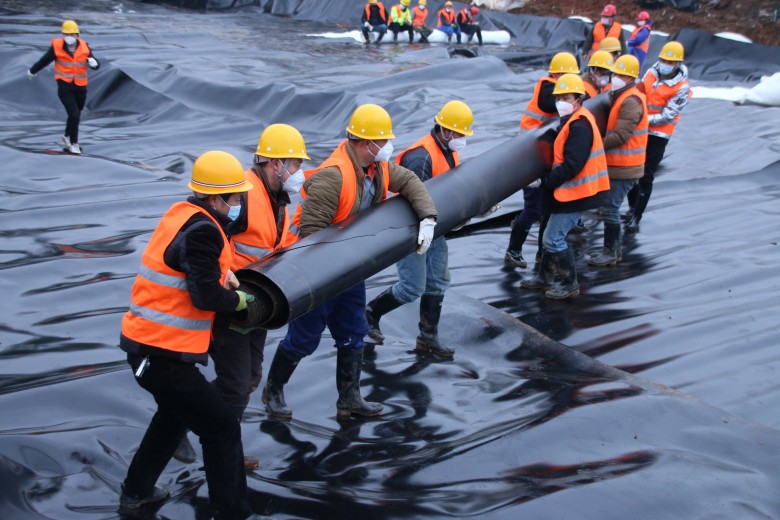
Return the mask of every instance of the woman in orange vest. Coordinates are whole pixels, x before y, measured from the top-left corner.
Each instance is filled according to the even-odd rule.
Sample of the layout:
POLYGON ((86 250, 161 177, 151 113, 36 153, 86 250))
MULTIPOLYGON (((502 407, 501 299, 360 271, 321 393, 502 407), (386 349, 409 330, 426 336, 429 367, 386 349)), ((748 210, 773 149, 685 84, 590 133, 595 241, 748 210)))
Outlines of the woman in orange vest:
POLYGON ((602 139, 594 117, 582 104, 584 89, 582 80, 577 74, 564 74, 557 81, 553 93, 556 97, 556 107, 561 118, 558 133, 553 146, 553 169, 542 176, 541 185, 545 192, 545 205, 550 214, 543 236, 543 251, 539 273, 534 279, 522 281, 521 287, 534 290, 544 290, 546 298, 565 299, 579 294, 573 250, 566 243, 566 236, 579 219, 582 211, 599 207, 602 203, 600 193, 609 191, 609 181, 602 139), (554 284, 555 274, 561 278, 560 284, 554 284))
POLYGON ((210 151, 200 156, 194 163, 189 187, 194 193, 186 202, 175 203, 164 215, 151 237, 141 259, 141 266, 132 288, 129 310, 123 318, 119 347, 125 352, 138 384, 154 396, 157 410, 129 467, 120 498, 120 511, 129 512, 165 500, 167 493, 156 488, 155 484, 188 428, 200 438, 211 505, 217 518, 246 518, 252 513, 248 503, 240 425, 230 408, 196 367, 196 363, 206 364, 215 314, 246 310, 254 300, 253 295, 233 289, 239 284, 231 271, 233 252, 226 232, 228 225, 241 213, 243 193, 252 188, 239 161, 226 152, 210 151))
POLYGON ((636 26, 632 32, 627 43, 628 52, 637 58, 641 69, 646 58, 649 49, 649 45, 652 27, 652 23, 648 11, 641 11, 637 17, 636 26))
POLYGON ((583 45, 583 54, 588 57, 594 52, 600 49, 600 45, 603 39, 607 37, 613 37, 619 40, 621 48, 621 54, 626 53, 626 44, 622 29, 622 25, 613 20, 617 13, 616 7, 612 4, 606 4, 601 13, 601 19, 594 24, 583 45))
POLYGON ((79 38, 79 28, 73 20, 65 20, 61 26, 62 37, 53 39, 48 50, 28 71, 28 76, 31 80, 37 73, 51 63, 55 61, 54 75, 58 88, 58 96, 67 113, 67 120, 64 134, 61 138, 66 151, 75 154, 81 154, 79 143, 79 131, 80 115, 85 105, 87 92, 87 67, 96 70, 101 66, 85 41, 79 38))
POLYGON ((611 106, 604 143, 610 182, 610 189, 602 211, 604 226, 604 241, 601 253, 590 258, 588 264, 604 267, 617 264, 622 258, 621 247, 621 224, 619 210, 628 192, 643 175, 648 134, 648 113, 645 95, 636 89, 636 79, 639 74, 639 62, 633 55, 623 55, 613 65, 612 89, 610 93, 611 106))

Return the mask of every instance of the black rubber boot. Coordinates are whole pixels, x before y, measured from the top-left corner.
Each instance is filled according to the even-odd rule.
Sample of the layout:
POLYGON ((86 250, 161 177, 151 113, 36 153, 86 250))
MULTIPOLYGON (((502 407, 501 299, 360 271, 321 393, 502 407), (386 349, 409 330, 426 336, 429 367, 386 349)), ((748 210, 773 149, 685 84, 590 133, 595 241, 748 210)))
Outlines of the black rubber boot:
POLYGON ((187 436, 187 432, 185 431, 173 455, 174 458, 180 462, 189 464, 195 462, 197 455, 187 436))
POLYGON ((441 314, 443 299, 444 295, 423 295, 420 300, 420 321, 419 325, 420 333, 416 341, 416 350, 428 352, 444 358, 451 359, 454 357, 454 350, 440 343, 438 336, 438 326, 441 314))
POLYGON ((460 44, 461 44, 461 33, 457 33, 457 43, 460 44))
POLYGON ((635 198, 634 211, 632 217, 625 223, 625 231, 628 233, 637 233, 639 230, 639 223, 648 204, 652 190, 652 185, 648 188, 639 188, 635 198))
POLYGON ((527 237, 530 231, 529 227, 516 225, 512 227, 510 235, 509 246, 504 258, 504 262, 507 266, 524 268, 527 267, 527 263, 522 256, 522 248, 527 237))
POLYGON ((579 295, 579 287, 577 281, 577 277, 573 251, 569 246, 566 250, 557 253, 553 253, 555 266, 557 266, 557 272, 561 278, 561 282, 549 290, 545 292, 545 296, 550 299, 561 300, 579 295))
POLYGON ((266 409, 269 415, 282 419, 289 420, 292 416, 292 411, 286 404, 283 390, 284 386, 289 380, 300 360, 285 351, 280 345, 277 349, 268 373, 267 381, 262 393, 261 398, 262 402, 266 405, 266 409))
POLYGON ((621 246, 621 228, 620 224, 609 224, 605 223, 604 234, 604 244, 601 253, 589 259, 588 264, 591 265, 603 267, 616 265, 622 259, 621 246))
POLYGON ((388 288, 372 300, 367 304, 365 313, 369 328, 368 335, 377 344, 383 344, 385 338, 380 329, 379 322, 382 316, 401 306, 401 303, 396 300, 392 292, 392 288, 388 288))
POLYGON ((375 44, 379 44, 383 38, 385 34, 384 33, 380 33, 379 35, 378 33, 377 41, 376 39, 375 44))
POLYGON ((363 353, 363 349, 337 348, 337 366, 336 379, 339 396, 337 403, 337 417, 346 418, 353 414, 363 416, 379 416, 383 410, 383 404, 365 401, 362 397, 360 391, 360 378, 363 353))
POLYGON ((483 45, 483 41, 482 36, 481 29, 477 29, 477 32, 476 32, 478 39, 478 45, 482 46, 483 45))
POLYGON ((547 291, 553 287, 555 270, 553 255, 543 250, 541 258, 537 263, 535 269, 536 273, 534 278, 521 281, 520 286, 525 289, 547 291))
POLYGON ((121 485, 120 506, 119 513, 125 515, 132 514, 134 518, 141 508, 152 508, 160 505, 170 496, 170 492, 167 487, 163 488, 155 487, 151 495, 147 497, 137 497, 126 493, 124 483, 121 485))
POLYGON ((395 32, 393 34, 393 43, 397 43, 398 38, 398 34, 399 33, 395 32))

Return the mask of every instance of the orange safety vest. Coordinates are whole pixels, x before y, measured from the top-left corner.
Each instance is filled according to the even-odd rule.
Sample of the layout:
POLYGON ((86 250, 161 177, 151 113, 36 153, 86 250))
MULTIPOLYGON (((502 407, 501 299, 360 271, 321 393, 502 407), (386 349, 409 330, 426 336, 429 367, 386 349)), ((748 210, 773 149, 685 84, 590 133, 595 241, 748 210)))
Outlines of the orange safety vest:
POLYGON ((438 20, 437 27, 442 27, 442 16, 443 14, 445 19, 448 24, 452 24, 454 20, 455 14, 454 10, 452 10, 448 13, 445 9, 438 10, 437 16, 438 20))
POLYGON ((231 270, 236 271, 261 258, 281 248, 286 244, 289 224, 288 209, 284 207, 284 219, 281 234, 277 236, 276 216, 269 195, 264 184, 252 168, 246 171, 246 176, 255 187, 247 193, 247 230, 232 237, 235 249, 235 254, 231 270))
POLYGON ((526 106, 521 119, 521 128, 526 130, 536 128, 558 116, 557 112, 555 113, 544 112, 539 108, 538 103, 539 93, 544 82, 550 82, 554 84, 555 80, 551 77, 547 76, 538 81, 534 88, 534 93, 532 98, 526 106))
POLYGON ((87 77, 87 59, 90 54, 90 50, 87 44, 84 40, 77 38, 78 44, 72 57, 65 49, 64 38, 56 38, 51 40, 51 45, 55 53, 54 80, 62 80, 80 86, 86 86, 88 82, 87 77))
MULTIPOLYGON (((385 8, 382 2, 377 2, 376 6, 378 6, 381 17, 385 22, 387 19, 386 15, 385 8)), ((366 4, 365 10, 366 20, 367 21, 371 20, 370 19, 370 6, 374 4, 366 4)))
MULTIPOLYGON (((656 77, 652 68, 645 75, 643 79, 643 86, 646 97, 647 108, 649 115, 661 113, 669 100, 676 95, 685 82, 683 81, 679 82, 675 85, 671 86, 664 82, 659 82, 657 86, 653 87, 656 81, 656 77)), ((673 135, 675 128, 679 121, 680 115, 679 112, 672 122, 650 127, 650 129, 653 133, 665 135, 668 139, 673 135)))
POLYGON ((619 41, 622 29, 622 25, 614 21, 607 33, 603 24, 599 21, 594 25, 593 34, 593 42, 591 48, 591 54, 599 49, 601 41, 606 37, 616 37, 619 41))
POLYGON ((412 24, 414 26, 425 26, 427 15, 427 9, 424 9, 419 6, 415 6, 412 10, 413 19, 412 24))
MULTIPOLYGON (((648 32, 648 36, 643 43, 633 48, 641 50, 647 54, 649 50, 649 42, 652 33, 648 32)), ((631 33, 629 39, 634 39, 640 30, 648 26, 637 26, 631 33)))
MULTIPOLYGON (((400 165, 405 154, 415 148, 422 147, 428 152, 431 158, 431 169, 433 178, 434 177, 451 170, 444 154, 433 136, 429 133, 403 151, 396 157, 395 162, 400 165)), ((453 152, 453 157, 456 168, 460 163, 457 152, 453 152)))
POLYGON ((219 257, 220 273, 220 283, 224 284, 227 272, 231 265, 233 254, 230 242, 219 224, 207 211, 189 202, 178 202, 171 207, 158 224, 142 256, 141 266, 132 288, 130 306, 122 321, 122 334, 137 342, 176 352, 202 354, 208 351, 215 312, 198 309, 194 306, 187 288, 185 273, 174 270, 165 264, 164 253, 184 224, 195 214, 201 213, 209 217, 218 228, 223 239, 223 248, 219 257))
POLYGON ((604 154, 603 141, 594 117, 588 109, 580 107, 563 126, 554 142, 554 153, 553 168, 561 165, 564 161, 564 147, 567 140, 572 122, 581 117, 585 118, 591 126, 593 133, 593 141, 589 157, 585 165, 577 175, 554 190, 554 198, 561 202, 569 202, 589 197, 601 191, 606 191, 610 189, 606 158, 604 154))
MULTIPOLYGON (((338 223, 350 216, 357 200, 358 191, 357 186, 357 178, 352 161, 346 149, 348 139, 344 139, 329 157, 317 169, 305 171, 305 175, 307 179, 321 170, 330 167, 336 167, 342 175, 342 183, 338 206, 335 215, 330 224, 338 223)), ((384 161, 379 163, 375 175, 382 175, 382 200, 386 200, 389 187, 389 163, 384 161)), ((302 210, 302 204, 299 204, 290 226, 289 233, 299 238, 300 221, 302 210)), ((306 191, 302 187, 300 193, 304 200, 307 196, 306 191)), ((298 238, 294 238, 289 241, 294 242, 298 238)))
POLYGON ((471 14, 471 10, 468 8, 464 8, 460 11, 459 16, 458 24, 471 24, 473 23, 473 19, 471 14))
POLYGON ((393 20, 393 16, 397 22, 395 23, 403 24, 404 21, 407 20, 411 22, 411 11, 408 9, 404 11, 401 11, 399 3, 391 8, 391 20, 393 20))
POLYGON ((615 131, 621 106, 626 99, 631 96, 637 97, 641 102, 643 110, 643 115, 633 132, 631 137, 622 145, 616 148, 605 150, 607 163, 608 166, 619 167, 640 166, 645 163, 646 149, 648 138, 648 110, 645 96, 634 86, 621 93, 615 101, 610 111, 607 126, 607 134, 615 131))

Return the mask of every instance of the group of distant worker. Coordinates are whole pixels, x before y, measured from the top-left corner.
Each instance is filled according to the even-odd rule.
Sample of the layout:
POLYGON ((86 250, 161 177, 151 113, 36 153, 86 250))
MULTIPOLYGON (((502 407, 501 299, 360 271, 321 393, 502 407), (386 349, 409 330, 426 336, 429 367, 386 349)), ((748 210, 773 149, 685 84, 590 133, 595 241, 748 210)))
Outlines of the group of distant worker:
MULTIPOLYGON (((428 38, 434 30, 426 26, 426 21, 428 16, 427 5, 427 0, 419 0, 414 8, 410 8, 411 0, 400 0, 400 3, 392 6, 388 14, 382 2, 378 0, 367 0, 361 19, 361 28, 366 44, 370 43, 370 33, 377 33, 375 43, 380 43, 388 29, 393 33, 393 42, 397 43, 399 32, 408 32, 408 43, 414 42, 414 32, 419 34, 419 43, 430 43, 428 38)), ((440 31, 447 35, 447 39, 449 43, 455 34, 457 43, 461 43, 461 35, 465 33, 468 37, 469 44, 476 34, 479 45, 483 44, 481 28, 476 18, 479 13, 476 1, 456 12, 451 1, 446 1, 443 8, 437 12, 437 25, 435 29, 440 31)))
MULTIPOLYGON (((440 108, 429 132, 393 158, 391 115, 377 104, 362 104, 355 109, 346 128, 347 136, 317 168, 303 172, 302 161, 309 160, 303 135, 288 124, 270 124, 260 135, 250 168, 245 171, 239 160, 225 151, 208 151, 195 160, 188 186, 193 194, 165 212, 144 249, 119 341, 139 385, 152 394, 158 407, 129 467, 120 498, 120 511, 131 512, 161 504, 170 492, 155 485, 170 459, 195 460, 186 432, 191 431, 200 439, 211 506, 216 518, 241 519, 252 516, 247 497, 246 471, 258 467, 258 459, 244 455, 240 424, 251 394, 260 386, 267 330, 240 326, 247 313, 260 314, 261 302, 241 285, 234 273, 247 265, 384 201, 392 191, 407 200, 419 220, 415 251, 397 263, 398 281, 367 303, 364 281, 290 322, 271 363, 261 397, 269 416, 289 420, 293 415, 283 391, 301 360, 315 351, 327 326, 336 346, 337 418, 380 415, 384 405, 364 400, 359 386, 366 337, 379 346, 385 341, 379 319, 400 306, 420 299, 416 352, 447 360, 454 358, 454 350, 441 342, 438 332, 444 294, 450 284, 446 238, 433 238, 438 212, 424 182, 457 167, 468 136, 473 135, 473 113, 465 103, 453 99, 440 108), (216 379, 208 382, 195 364, 206 364, 209 356, 214 360, 216 379), (292 193, 303 198, 292 216, 288 210, 292 193)), ((669 42, 641 81, 639 60, 606 37, 610 30, 594 30, 587 71, 581 76, 576 58, 568 53, 555 54, 523 114, 520 127, 528 130, 560 117, 551 145, 551 168, 541 176, 538 187, 524 188, 525 207, 514 222, 505 262, 512 266, 527 267, 520 251, 533 223, 542 222, 535 276, 521 283, 524 288, 545 290, 548 298, 564 299, 579 294, 573 253, 565 238, 585 210, 602 207, 605 227, 603 251, 589 261, 595 265, 615 265, 621 258, 619 209, 627 193, 633 213, 627 227, 636 231, 650 196, 655 172, 689 94, 682 44, 669 42), (583 101, 602 92, 609 92, 611 108, 604 137, 583 101)), ((29 71, 32 75, 56 57, 55 76, 64 86, 59 97, 69 100, 75 95, 64 88, 86 87, 86 66, 98 67, 73 21, 63 23, 63 38, 52 39, 50 51, 29 71)), ((78 136, 69 128, 71 146, 78 136)))

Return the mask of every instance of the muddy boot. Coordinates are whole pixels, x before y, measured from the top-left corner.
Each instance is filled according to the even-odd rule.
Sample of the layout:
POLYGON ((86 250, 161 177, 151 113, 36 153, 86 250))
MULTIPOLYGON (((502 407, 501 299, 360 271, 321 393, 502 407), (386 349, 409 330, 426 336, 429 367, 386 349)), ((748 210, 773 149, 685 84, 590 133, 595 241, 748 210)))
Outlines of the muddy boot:
POLYGON ((550 299, 559 300, 577 296, 579 293, 573 250, 569 246, 565 251, 552 254, 555 258, 554 262, 557 267, 557 271, 561 278, 561 282, 553 286, 553 288, 545 292, 545 296, 550 299))
POLYGON ((525 289, 547 291, 553 287, 554 277, 555 272, 554 259, 553 254, 543 251, 540 259, 536 264, 535 269, 536 273, 534 278, 521 281, 520 286, 525 289))
POLYGON ((521 252, 525 241, 530 231, 530 228, 517 225, 515 225, 511 231, 508 250, 507 250, 504 258, 504 262, 506 266, 523 268, 527 267, 527 263, 523 258, 521 252))
POLYGON ((622 258, 620 238, 621 232, 621 228, 620 224, 605 224, 604 237, 604 244, 601 253, 589 259, 588 264, 591 265, 603 267, 616 265, 622 258))
POLYGON ((634 210, 632 217, 626 222, 625 227, 626 233, 637 233, 639 230, 639 223, 646 208, 651 194, 651 187, 650 190, 643 189, 639 189, 635 197, 634 210))
POLYGON ((287 407, 284 396, 283 390, 284 386, 288 381, 298 364, 300 359, 286 352, 280 345, 277 349, 269 370, 266 384, 262 392, 261 399, 266 406, 266 410, 271 416, 286 420, 292 419, 292 411, 287 407))
POLYGON ((187 436, 187 432, 185 431, 173 455, 175 459, 183 463, 191 463, 195 462, 197 455, 187 436))
POLYGON ((419 325, 420 333, 416 341, 416 350, 428 352, 446 359, 453 359, 455 350, 440 343, 438 336, 438 326, 440 319, 443 300, 443 295, 423 295, 420 300, 420 321, 419 325))
POLYGON ((390 287, 367 304, 365 313, 369 328, 368 335, 377 344, 383 344, 385 338, 380 329, 379 325, 380 317, 399 307, 402 304, 396 300, 392 292, 392 287, 390 287))
POLYGON ((363 349, 337 348, 337 366, 336 379, 339 396, 337 403, 337 417, 342 418, 349 417, 353 414, 363 416, 379 416, 383 410, 383 404, 365 401, 362 397, 360 391, 360 378, 363 353, 363 349))

